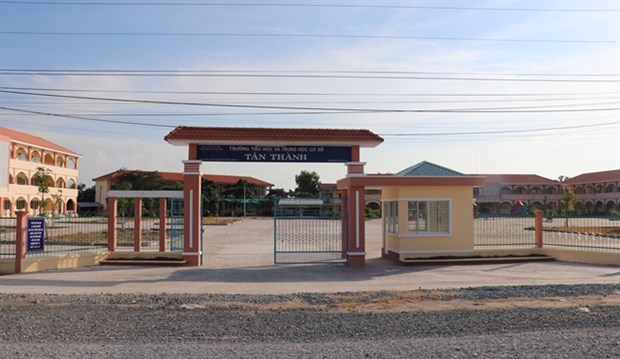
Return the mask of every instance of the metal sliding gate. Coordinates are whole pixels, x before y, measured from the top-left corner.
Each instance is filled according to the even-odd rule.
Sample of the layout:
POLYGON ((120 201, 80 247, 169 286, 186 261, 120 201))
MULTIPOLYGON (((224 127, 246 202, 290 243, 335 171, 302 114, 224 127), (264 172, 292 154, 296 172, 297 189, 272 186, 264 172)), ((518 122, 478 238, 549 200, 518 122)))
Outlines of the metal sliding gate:
POLYGON ((347 240, 346 221, 342 216, 345 212, 343 208, 344 199, 334 198, 277 198, 274 205, 274 264, 326 263, 346 263, 347 240))

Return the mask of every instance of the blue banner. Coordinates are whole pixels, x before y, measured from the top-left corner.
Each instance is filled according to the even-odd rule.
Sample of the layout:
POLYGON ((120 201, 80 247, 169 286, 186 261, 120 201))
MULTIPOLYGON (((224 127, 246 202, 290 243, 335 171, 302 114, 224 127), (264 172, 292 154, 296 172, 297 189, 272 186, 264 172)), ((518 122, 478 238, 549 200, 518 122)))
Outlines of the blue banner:
POLYGON ((221 162, 316 162, 322 163, 327 162, 350 162, 352 154, 351 147, 341 146, 342 147, 328 146, 273 146, 251 145, 199 145, 197 148, 197 159, 204 161, 221 162))
POLYGON ((29 217, 27 221, 27 251, 40 250, 44 250, 45 230, 45 219, 41 217, 29 217))

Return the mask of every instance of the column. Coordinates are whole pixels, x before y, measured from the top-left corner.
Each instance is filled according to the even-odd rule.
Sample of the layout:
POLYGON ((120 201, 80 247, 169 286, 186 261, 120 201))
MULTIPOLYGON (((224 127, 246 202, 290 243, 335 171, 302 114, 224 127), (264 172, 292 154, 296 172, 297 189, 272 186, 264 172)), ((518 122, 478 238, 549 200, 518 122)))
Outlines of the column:
POLYGON ((141 222, 142 215, 141 214, 142 202, 142 198, 134 198, 134 252, 140 252, 141 250, 142 229, 141 222))
POLYGON ((348 216, 348 241, 347 262, 349 266, 365 266, 365 187, 350 187, 348 190, 348 197, 346 197, 348 213, 347 218, 348 216))
POLYGON ((188 266, 197 266, 201 265, 202 245, 202 224, 201 201, 201 167, 202 161, 198 160, 187 160, 182 162, 184 163, 184 246, 183 257, 188 266))
MULTIPOLYGON (((347 251, 347 262, 349 266, 361 266, 365 265, 365 190, 363 186, 355 186, 346 189, 347 195, 346 201, 347 219, 348 250, 347 251)), ((346 162, 347 170, 347 177, 365 176, 364 169, 365 162, 346 162)), ((357 154, 354 150, 354 159, 359 161, 359 149, 357 149, 357 154)))
POLYGON ((341 192, 342 197, 341 198, 341 206, 340 211, 342 224, 341 222, 342 242, 342 249, 341 258, 345 259, 347 255, 349 245, 348 243, 349 239, 348 234, 348 217, 349 213, 347 199, 348 201, 348 189, 342 189, 341 192))
POLYGON ((159 201, 159 252, 166 252, 167 242, 167 227, 166 223, 167 215, 166 210, 167 212, 167 198, 160 198, 159 201))
POLYGON ((117 247, 117 231, 116 227, 117 217, 117 198, 109 197, 107 199, 108 225, 108 231, 107 235, 108 243, 108 251, 112 252, 116 251, 117 247))
POLYGON ((26 255, 27 229, 27 218, 28 216, 26 211, 16 211, 17 216, 16 225, 16 237, 15 260, 14 267, 15 273, 21 273, 22 268, 21 264, 26 255))

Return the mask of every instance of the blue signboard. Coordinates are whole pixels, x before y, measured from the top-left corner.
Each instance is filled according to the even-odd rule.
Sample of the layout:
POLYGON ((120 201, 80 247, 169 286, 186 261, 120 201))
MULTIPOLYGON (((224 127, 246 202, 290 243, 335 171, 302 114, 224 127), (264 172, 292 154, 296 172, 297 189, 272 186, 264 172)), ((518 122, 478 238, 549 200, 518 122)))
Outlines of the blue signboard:
POLYGON ((223 162, 332 162, 350 162, 352 157, 351 147, 341 146, 273 146, 251 145, 199 145, 197 148, 197 159, 204 161, 223 162))
POLYGON ((45 219, 41 217, 29 217, 27 221, 27 251, 44 250, 45 228, 45 219))

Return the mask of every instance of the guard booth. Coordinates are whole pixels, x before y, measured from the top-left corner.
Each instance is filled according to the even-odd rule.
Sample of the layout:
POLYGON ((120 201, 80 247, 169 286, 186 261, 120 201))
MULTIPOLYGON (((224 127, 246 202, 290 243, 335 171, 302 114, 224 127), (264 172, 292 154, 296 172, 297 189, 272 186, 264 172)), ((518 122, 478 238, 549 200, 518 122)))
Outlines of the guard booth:
MULTIPOLYGON (((201 167, 203 162, 260 162, 283 163, 337 163, 346 165, 346 177, 364 176, 364 163, 360 159, 360 147, 377 147, 384 139, 368 130, 350 129, 237 128, 233 127, 197 127, 179 126, 164 137, 165 141, 175 146, 188 146, 188 159, 184 161, 184 232, 183 257, 190 266, 199 266, 203 250, 201 236, 202 213, 200 209, 201 199, 201 167)), ((348 265, 360 266, 365 264, 365 213, 365 186, 352 185, 341 189, 344 200, 342 213, 347 220, 341 220, 341 254, 348 265)), ((208 242, 208 232, 205 236, 208 242)))

